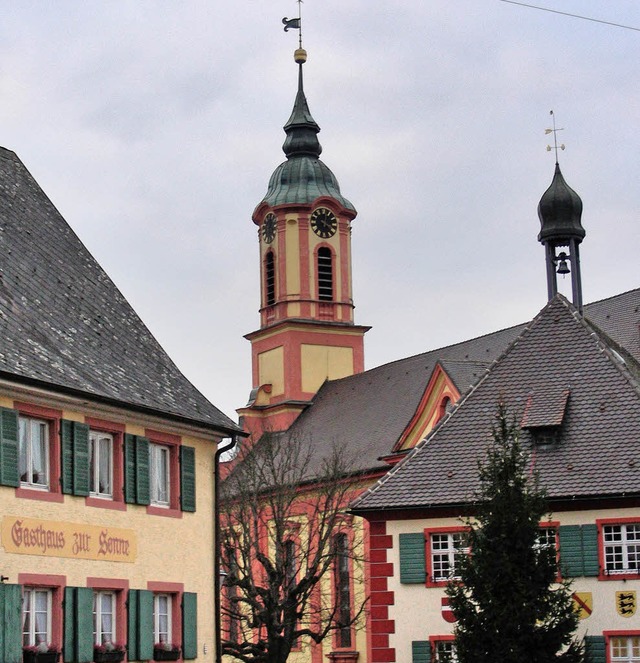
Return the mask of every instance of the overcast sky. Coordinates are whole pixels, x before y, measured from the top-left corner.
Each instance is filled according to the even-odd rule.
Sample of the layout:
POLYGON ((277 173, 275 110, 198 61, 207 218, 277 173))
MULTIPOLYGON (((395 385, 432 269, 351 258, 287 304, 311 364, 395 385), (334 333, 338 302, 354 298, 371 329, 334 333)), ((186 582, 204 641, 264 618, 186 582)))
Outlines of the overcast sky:
MULTIPOLYGON (((553 108, 566 151, 559 153, 563 175, 583 199, 586 236, 581 249, 584 298, 589 302, 640 286, 640 82, 640 3, 636 0, 542 0, 530 3, 637 28, 630 30, 492 0, 426 0, 422 1, 306 0, 302 6, 304 45, 310 55, 305 68, 305 88, 312 113, 321 128, 322 157, 359 213, 353 225, 353 273, 357 324, 373 325, 365 340, 366 366, 371 367, 531 319, 546 303, 544 256, 538 241, 537 203, 552 179, 554 158, 545 148, 553 108)), ((251 388, 250 347, 243 335, 257 328, 259 299, 258 239, 250 214, 265 194, 269 175, 284 158, 281 147, 296 88, 296 32, 283 33, 281 18, 298 15, 295 0, 205 0, 65 1, 22 0, 4 3, 0 28, 0 144, 15 152, 185 374, 216 405, 235 420, 235 409, 245 404, 251 388)))

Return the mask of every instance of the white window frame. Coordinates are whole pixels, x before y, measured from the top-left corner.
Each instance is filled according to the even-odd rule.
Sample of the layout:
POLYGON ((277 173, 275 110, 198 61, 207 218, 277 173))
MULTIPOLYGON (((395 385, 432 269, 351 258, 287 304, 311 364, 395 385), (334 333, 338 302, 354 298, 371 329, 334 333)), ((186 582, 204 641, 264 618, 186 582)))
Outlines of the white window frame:
POLYGON ((173 644, 172 637, 172 614, 173 594, 159 593, 154 595, 153 610, 154 634, 154 643, 159 644, 173 644), (166 616, 166 622, 167 624, 166 631, 161 631, 161 625, 160 621, 162 616, 166 616), (166 613, 161 613, 161 603, 166 600, 166 613))
POLYGON ((113 470, 114 442, 113 435, 104 432, 90 430, 90 479, 93 489, 90 493, 90 496, 105 499, 113 499, 113 470), (100 468, 101 470, 100 456, 101 440, 109 440, 108 451, 108 471, 109 475, 108 479, 109 483, 107 490, 103 491, 100 488, 100 468))
POLYGON ((444 661, 443 656, 447 656, 446 661, 453 663, 457 662, 457 659, 454 640, 439 640, 437 639, 432 641, 434 660, 436 662, 444 661))
POLYGON ((609 641, 610 663, 640 663, 640 635, 631 635, 627 636, 610 636, 609 641))
POLYGON ((469 553, 469 547, 467 543, 467 532, 463 530, 450 532, 429 532, 429 542, 432 582, 443 582, 451 580, 456 580, 460 578, 457 572, 458 558, 469 553))
POLYGON ((605 573, 609 575, 614 575, 640 572, 640 522, 638 523, 626 523, 602 525, 603 550, 605 573))
POLYGON ((539 528, 536 543, 534 547, 538 550, 541 550, 547 548, 552 548, 553 550, 557 550, 557 539, 558 531, 556 526, 544 526, 539 528))
POLYGON ((94 644, 99 645, 116 642, 117 625, 116 621, 117 609, 117 596, 115 591, 111 590, 95 590, 93 600, 93 624, 94 644), (105 633, 102 629, 102 617, 108 613, 111 617, 111 637, 105 639, 105 633), (109 597, 111 605, 109 611, 103 611, 102 600, 104 597, 109 597))
POLYGON ((21 482, 22 486, 43 490, 49 490, 49 485, 50 467, 49 460, 50 452, 49 429, 49 422, 42 419, 26 416, 19 416, 19 463, 21 482), (44 443, 43 464, 44 482, 38 481, 34 481, 33 462, 34 449, 33 430, 34 426, 44 431, 44 443), (25 479, 21 478, 26 475, 25 479))
POLYGON ((163 507, 169 507, 171 500, 170 480, 171 472, 171 447, 153 443, 149 443, 149 450, 150 495, 151 505, 163 507), (160 461, 163 456, 166 458, 165 471, 161 472, 161 465, 160 461), (165 499, 162 495, 163 490, 160 481, 164 482, 165 499))
POLYGON ((22 628, 23 646, 32 646, 41 644, 43 642, 48 645, 52 640, 52 599, 53 591, 48 588, 33 586, 23 587, 22 620, 22 628), (43 640, 36 641, 36 603, 35 598, 38 593, 44 593, 46 596, 46 638, 43 640), (29 630, 25 631, 25 617, 27 612, 26 607, 27 603, 26 596, 29 595, 29 630))

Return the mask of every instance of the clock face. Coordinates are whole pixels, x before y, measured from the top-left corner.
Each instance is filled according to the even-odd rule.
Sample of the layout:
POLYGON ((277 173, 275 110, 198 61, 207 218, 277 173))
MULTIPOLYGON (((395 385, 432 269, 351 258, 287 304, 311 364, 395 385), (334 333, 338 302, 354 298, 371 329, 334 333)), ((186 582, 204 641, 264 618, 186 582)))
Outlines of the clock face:
POLYGON ((311 215, 311 225, 314 232, 320 237, 325 239, 333 236, 337 229, 337 218, 328 208, 317 208, 311 215))
POLYGON ((276 232, 276 216, 270 212, 265 218, 262 227, 262 233, 265 243, 270 244, 274 240, 276 232))

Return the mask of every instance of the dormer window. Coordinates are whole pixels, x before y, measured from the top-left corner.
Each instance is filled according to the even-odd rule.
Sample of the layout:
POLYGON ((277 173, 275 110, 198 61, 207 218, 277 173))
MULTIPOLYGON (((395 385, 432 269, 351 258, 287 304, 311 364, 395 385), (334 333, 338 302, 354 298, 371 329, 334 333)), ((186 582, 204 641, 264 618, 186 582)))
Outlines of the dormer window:
POLYGON ((559 441, 562 426, 570 393, 568 388, 550 387, 529 396, 521 424, 521 428, 530 432, 533 443, 539 446, 548 446, 559 441))

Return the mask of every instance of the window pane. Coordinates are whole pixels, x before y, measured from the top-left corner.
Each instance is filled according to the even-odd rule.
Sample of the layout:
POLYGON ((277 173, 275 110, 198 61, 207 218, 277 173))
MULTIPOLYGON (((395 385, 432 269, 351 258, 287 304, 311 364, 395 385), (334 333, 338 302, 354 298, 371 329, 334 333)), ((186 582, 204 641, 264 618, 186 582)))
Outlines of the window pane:
POLYGON ((98 469, 99 483, 99 492, 104 495, 111 495, 111 482, 112 448, 112 440, 108 437, 102 437, 99 441, 99 465, 98 469))
POLYGON ((27 471, 28 463, 30 462, 29 458, 30 454, 28 452, 28 426, 27 421, 23 418, 19 418, 19 465, 20 481, 25 482, 30 481, 30 476, 27 471))

